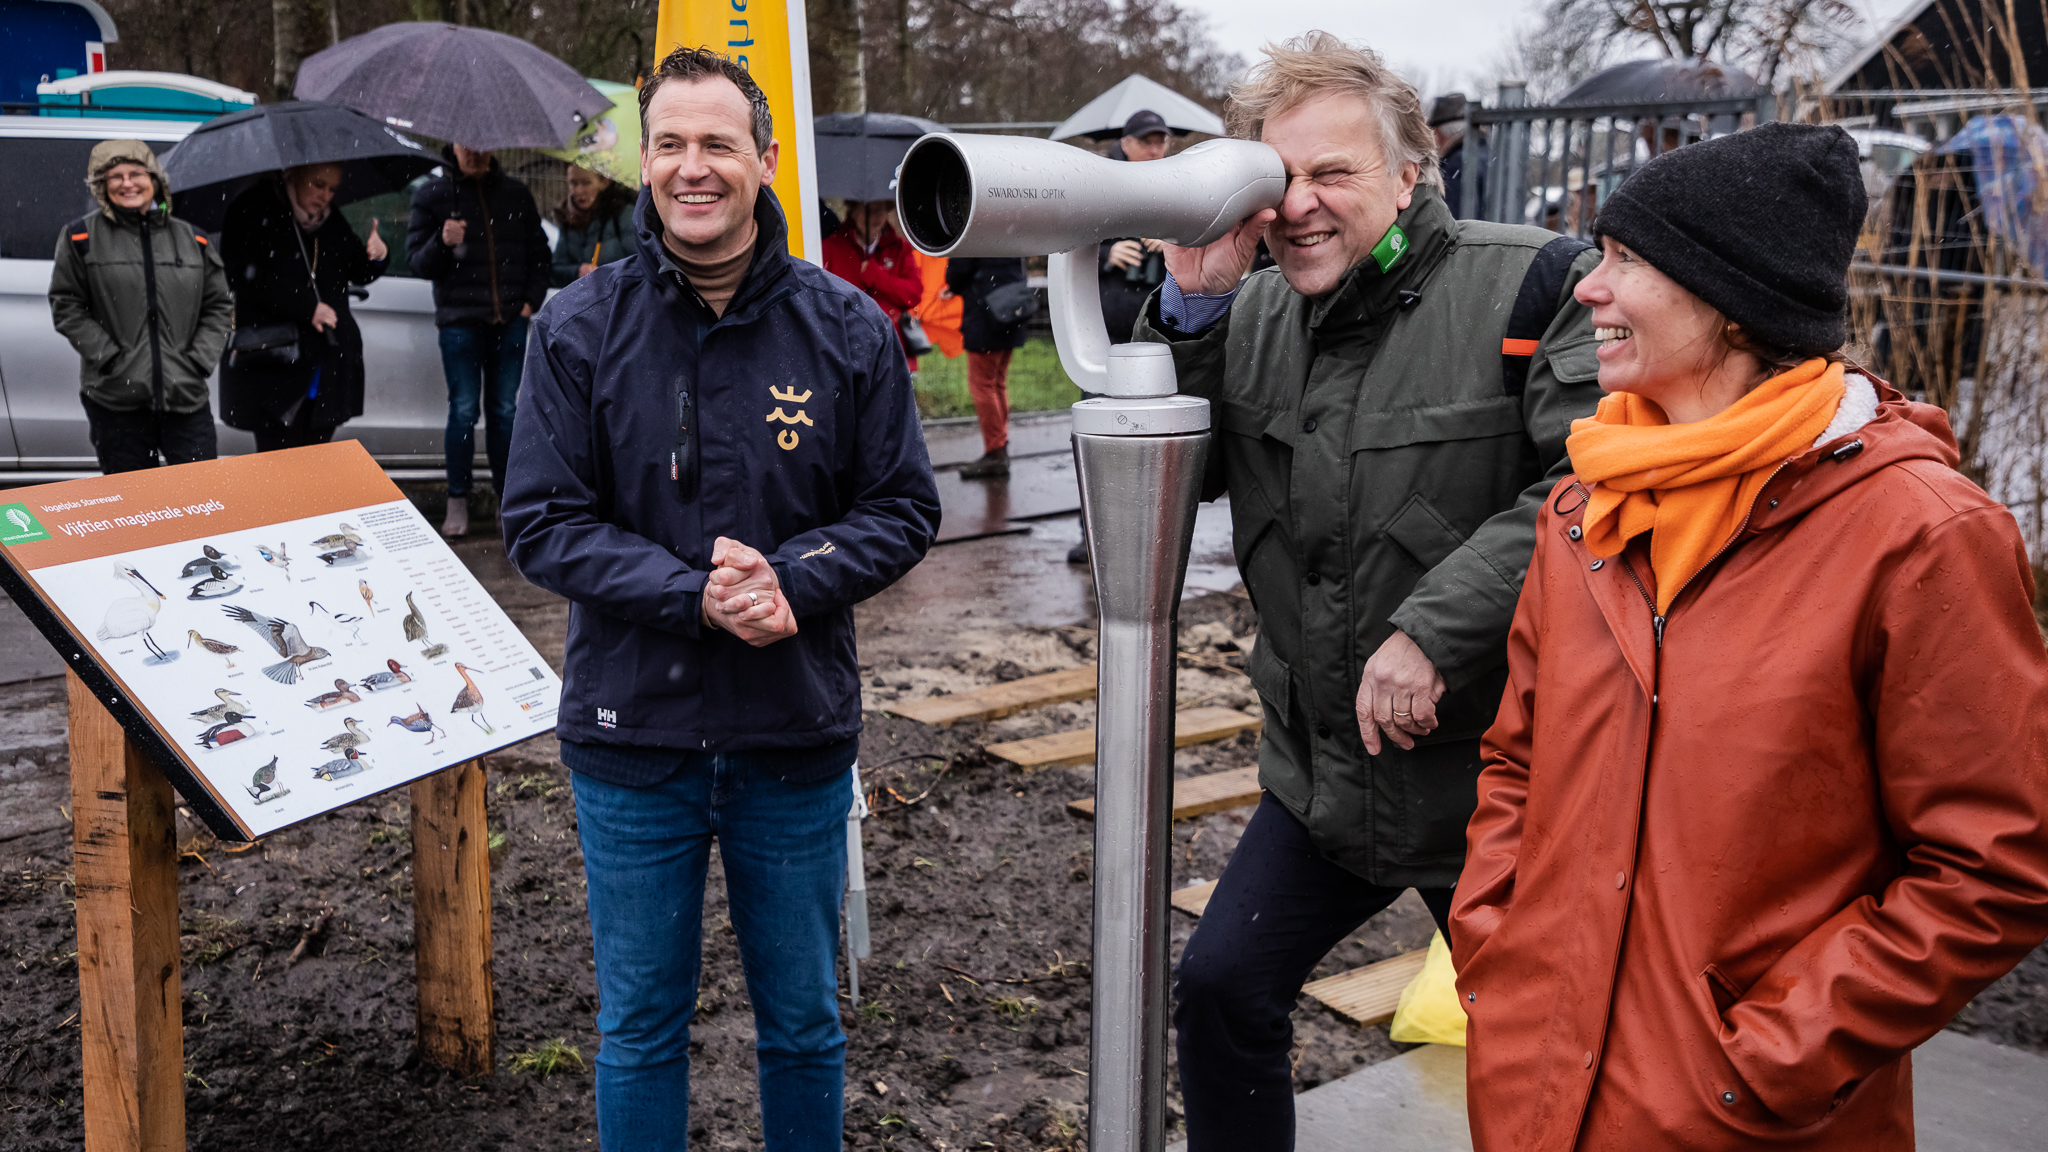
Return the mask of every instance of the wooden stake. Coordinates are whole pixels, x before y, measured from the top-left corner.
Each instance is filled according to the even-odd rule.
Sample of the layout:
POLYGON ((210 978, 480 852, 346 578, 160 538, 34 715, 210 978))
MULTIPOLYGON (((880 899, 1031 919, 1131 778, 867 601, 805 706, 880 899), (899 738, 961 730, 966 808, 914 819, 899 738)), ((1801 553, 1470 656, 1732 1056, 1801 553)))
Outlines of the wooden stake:
POLYGON ((484 763, 476 759, 412 783, 413 872, 418 1000, 416 1041, 423 1060, 463 1075, 486 1075, 495 1068, 495 1031, 484 763))
POLYGON ((186 1147, 174 796, 170 783, 129 741, 116 720, 76 675, 67 673, 83 1075, 83 1133, 86 1152, 181 1152, 186 1147))

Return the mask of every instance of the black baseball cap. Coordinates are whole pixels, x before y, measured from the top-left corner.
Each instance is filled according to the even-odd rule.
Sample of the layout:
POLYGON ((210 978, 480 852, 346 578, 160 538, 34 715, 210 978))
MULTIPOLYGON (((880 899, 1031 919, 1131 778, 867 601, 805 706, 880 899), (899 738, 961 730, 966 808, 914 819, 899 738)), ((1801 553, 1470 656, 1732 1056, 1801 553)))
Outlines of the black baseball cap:
POLYGON ((1122 136, 1142 139, 1146 136, 1155 133, 1165 133, 1171 131, 1160 114, 1145 108, 1133 114, 1126 122, 1122 131, 1122 136))

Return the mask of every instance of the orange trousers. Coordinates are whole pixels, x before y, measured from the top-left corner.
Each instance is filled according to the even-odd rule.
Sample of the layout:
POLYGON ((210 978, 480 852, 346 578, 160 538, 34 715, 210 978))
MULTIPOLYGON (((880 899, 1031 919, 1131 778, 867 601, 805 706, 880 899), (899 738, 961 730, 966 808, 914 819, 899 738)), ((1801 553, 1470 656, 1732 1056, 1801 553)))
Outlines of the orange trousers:
POLYGON ((990 452, 1006 448, 1008 436, 1009 400, 1007 392, 1007 373, 1013 350, 1006 349, 1001 351, 967 352, 969 391, 976 413, 985 451, 990 452))

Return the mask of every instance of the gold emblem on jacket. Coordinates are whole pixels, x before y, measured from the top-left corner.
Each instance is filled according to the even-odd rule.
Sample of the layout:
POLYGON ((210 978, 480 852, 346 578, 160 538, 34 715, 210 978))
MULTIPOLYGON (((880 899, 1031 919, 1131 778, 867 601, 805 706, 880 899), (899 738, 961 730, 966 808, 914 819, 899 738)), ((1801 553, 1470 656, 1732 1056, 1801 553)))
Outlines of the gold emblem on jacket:
MULTIPOLYGON (((792 415, 779 405, 765 417, 765 422, 791 425, 814 426, 813 421, 800 406, 792 415)), ((775 399, 793 405, 800 405, 809 400, 813 394, 811 390, 799 391, 770 386, 770 394, 775 399)), ((776 441, 779 447, 786 451, 795 449, 800 441, 800 436, 793 426, 777 432, 776 441)))

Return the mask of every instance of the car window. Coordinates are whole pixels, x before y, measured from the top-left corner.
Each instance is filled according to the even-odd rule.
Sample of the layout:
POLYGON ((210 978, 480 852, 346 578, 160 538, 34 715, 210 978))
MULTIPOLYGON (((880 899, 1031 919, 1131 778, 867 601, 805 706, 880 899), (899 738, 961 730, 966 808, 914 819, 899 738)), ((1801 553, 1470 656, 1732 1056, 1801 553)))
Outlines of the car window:
MULTIPOLYGON (((87 162, 96 139, 0 138, 0 258, 51 260, 63 227, 96 208, 85 181, 87 162)), ((150 145, 160 156, 176 142, 161 140, 150 145)))

